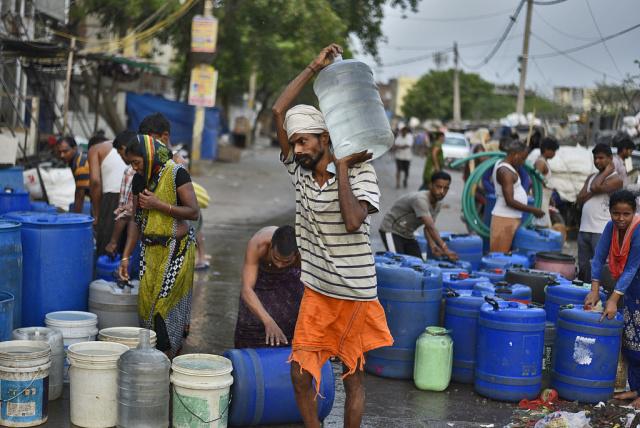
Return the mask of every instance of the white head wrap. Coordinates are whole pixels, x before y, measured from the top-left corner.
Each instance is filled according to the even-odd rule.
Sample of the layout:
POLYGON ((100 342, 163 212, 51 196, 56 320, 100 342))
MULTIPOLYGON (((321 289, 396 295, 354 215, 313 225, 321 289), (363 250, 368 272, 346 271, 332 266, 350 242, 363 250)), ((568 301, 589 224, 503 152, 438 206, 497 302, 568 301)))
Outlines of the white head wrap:
POLYGON ((287 133, 287 137, 290 138, 293 134, 300 133, 319 134, 328 131, 322 113, 314 107, 309 105, 300 104, 293 107, 286 112, 284 123, 284 127, 287 133))

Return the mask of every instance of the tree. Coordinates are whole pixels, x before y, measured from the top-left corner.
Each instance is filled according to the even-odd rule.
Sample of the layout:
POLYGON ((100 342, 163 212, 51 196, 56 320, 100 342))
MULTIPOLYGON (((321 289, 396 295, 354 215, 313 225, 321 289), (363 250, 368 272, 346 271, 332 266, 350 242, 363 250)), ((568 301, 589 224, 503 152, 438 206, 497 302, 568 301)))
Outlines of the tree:
MULTIPOLYGON (((453 115, 452 109, 453 99, 453 69, 443 71, 432 71, 422 76, 404 98, 403 113, 408 117, 414 116, 423 119, 433 119, 450 120, 453 115)), ((494 84, 483 79, 477 74, 460 71, 459 75, 460 87, 461 111, 463 118, 476 120, 501 118, 515 110, 516 96, 496 94, 494 90, 494 84)), ((563 111, 562 107, 547 99, 536 95, 526 97, 525 107, 526 111, 535 111, 538 116, 550 115, 556 115, 563 111)))

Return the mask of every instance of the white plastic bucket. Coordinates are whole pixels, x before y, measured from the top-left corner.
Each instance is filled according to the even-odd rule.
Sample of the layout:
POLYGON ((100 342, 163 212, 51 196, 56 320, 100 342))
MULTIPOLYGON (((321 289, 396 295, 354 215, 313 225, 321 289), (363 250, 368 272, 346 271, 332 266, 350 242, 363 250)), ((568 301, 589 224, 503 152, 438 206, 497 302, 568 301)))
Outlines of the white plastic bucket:
POLYGON ((0 425, 6 427, 28 427, 35 426, 45 423, 48 417, 47 412, 48 380, 49 374, 51 349, 47 343, 38 341, 15 340, 0 343, 0 384, 1 388, 0 419, 0 425))
MULTIPOLYGON (((142 328, 136 327, 112 327, 110 328, 101 329, 98 334, 98 340, 102 341, 120 343, 125 345, 132 349, 137 347, 139 342, 139 333, 142 328)), ((156 347, 157 337, 156 332, 150 330, 150 343, 152 347, 156 347)))
POLYGON ((70 384, 70 417, 72 424, 82 427, 103 428, 115 426, 117 422, 117 362, 121 354, 129 350, 126 345, 110 342, 94 342, 75 343, 70 345, 67 352, 67 357, 71 365, 69 372, 70 384))
MULTIPOLYGON (((45 325, 50 328, 60 331, 62 334, 65 353, 70 345, 83 342, 94 341, 98 332, 97 325, 98 321, 96 315, 92 313, 79 311, 60 311, 48 313, 45 318, 45 325)), ((69 378, 68 374, 69 366, 69 361, 65 358, 64 369, 64 383, 69 383, 69 378)))
POLYGON ((206 354, 187 354, 173 359, 171 376, 173 400, 173 428, 207 427, 226 428, 230 404, 230 387, 233 383, 232 370, 232 364, 230 360, 222 356, 206 354))
POLYGON ((49 372, 49 393, 48 398, 50 402, 57 399, 62 395, 63 389, 63 383, 65 356, 62 334, 58 331, 47 327, 26 327, 13 330, 13 339, 18 340, 42 341, 48 343, 51 348, 51 366, 49 372))

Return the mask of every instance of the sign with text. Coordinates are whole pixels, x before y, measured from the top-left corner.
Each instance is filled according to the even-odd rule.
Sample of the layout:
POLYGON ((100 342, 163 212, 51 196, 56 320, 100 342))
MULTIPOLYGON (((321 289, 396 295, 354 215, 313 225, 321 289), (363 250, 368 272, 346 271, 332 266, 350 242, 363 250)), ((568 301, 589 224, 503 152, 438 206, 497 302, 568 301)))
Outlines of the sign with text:
POLYGON ((208 17, 197 15, 192 19, 191 36, 191 51, 193 52, 214 53, 216 49, 218 28, 218 20, 214 17, 208 17))
POLYGON ((202 64, 192 68, 191 75, 188 104, 201 107, 215 107, 218 73, 213 66, 202 64))

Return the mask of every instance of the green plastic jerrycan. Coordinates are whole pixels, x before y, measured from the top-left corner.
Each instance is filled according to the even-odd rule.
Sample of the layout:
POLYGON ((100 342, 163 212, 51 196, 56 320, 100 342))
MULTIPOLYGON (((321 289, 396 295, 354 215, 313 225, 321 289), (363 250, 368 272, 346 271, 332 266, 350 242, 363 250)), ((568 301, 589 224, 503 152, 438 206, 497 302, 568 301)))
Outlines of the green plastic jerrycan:
POLYGON ((417 388, 422 390, 439 391, 445 390, 448 386, 451 378, 453 351, 453 342, 451 338, 448 334, 448 330, 442 327, 430 326, 418 338, 416 344, 414 368, 414 382, 417 388))

